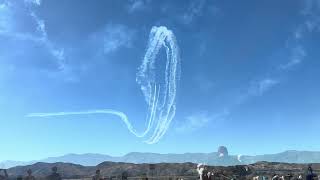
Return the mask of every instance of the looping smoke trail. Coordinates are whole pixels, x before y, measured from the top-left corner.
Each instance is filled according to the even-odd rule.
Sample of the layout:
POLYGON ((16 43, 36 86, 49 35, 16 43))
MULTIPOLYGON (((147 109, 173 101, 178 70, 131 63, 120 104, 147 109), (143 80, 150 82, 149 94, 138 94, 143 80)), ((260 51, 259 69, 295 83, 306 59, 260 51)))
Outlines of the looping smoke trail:
POLYGON ((174 34, 164 26, 152 27, 149 38, 147 49, 141 65, 139 66, 136 81, 140 86, 146 102, 148 106, 147 122, 147 126, 144 132, 138 133, 133 127, 125 113, 110 109, 91 110, 78 112, 68 112, 46 113, 32 113, 27 115, 27 117, 41 117, 60 116, 73 115, 96 114, 110 114, 118 116, 124 122, 131 133, 138 137, 145 137, 152 129, 152 133, 148 139, 143 142, 150 144, 157 143, 164 135, 168 129, 175 115, 176 107, 176 94, 177 86, 180 76, 180 62, 179 51, 174 34), (165 47, 167 59, 165 66, 164 79, 164 83, 159 82, 156 78, 156 67, 155 63, 157 55, 162 47, 165 47))

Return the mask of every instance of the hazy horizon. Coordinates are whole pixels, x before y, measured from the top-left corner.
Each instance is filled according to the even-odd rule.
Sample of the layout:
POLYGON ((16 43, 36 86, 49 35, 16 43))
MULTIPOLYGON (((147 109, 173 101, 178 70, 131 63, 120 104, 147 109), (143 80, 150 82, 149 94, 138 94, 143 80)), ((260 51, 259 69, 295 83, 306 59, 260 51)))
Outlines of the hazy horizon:
POLYGON ((215 152, 220 145, 228 147, 229 153, 249 155, 270 154, 291 150, 320 151, 319 135, 320 121, 320 79, 320 0, 273 0, 262 2, 251 0, 239 1, 223 0, 195 0, 179 1, 165 0, 161 1, 151 0, 67 1, 33 0, 0 0, 0 111, 1 147, 0 160, 13 160, 26 161, 71 154, 96 153, 117 156, 133 152, 176 153, 194 152, 203 153, 215 152))
MULTIPOLYGON (((115 158, 119 158, 127 156, 125 155, 130 155, 131 153, 148 154, 166 155, 171 154, 176 154, 180 155, 185 154, 205 154, 218 153, 217 151, 213 151, 211 152, 188 152, 174 153, 166 152, 168 153, 162 152, 163 153, 149 152, 131 152, 119 155, 114 155, 99 153, 68 153, 54 156, 38 158, 39 159, 27 159, 23 160, 19 159, 10 159, 0 160, 0 164, 2 162, 11 161, 22 162, 26 163, 31 162, 42 162, 44 159, 45 161, 43 162, 47 162, 47 160, 52 159, 63 157, 66 157, 74 155, 82 157, 92 157, 90 156, 84 156, 87 155, 96 155, 109 156, 115 158)), ((229 152, 229 156, 251 156, 272 155, 289 152, 310 152, 314 153, 315 152, 320 154, 320 151, 296 150, 288 150, 279 152, 274 153, 256 154, 234 154, 229 152)), ((73 159, 76 160, 80 160, 78 159, 73 159)), ((73 162, 68 162, 71 163, 73 162)))

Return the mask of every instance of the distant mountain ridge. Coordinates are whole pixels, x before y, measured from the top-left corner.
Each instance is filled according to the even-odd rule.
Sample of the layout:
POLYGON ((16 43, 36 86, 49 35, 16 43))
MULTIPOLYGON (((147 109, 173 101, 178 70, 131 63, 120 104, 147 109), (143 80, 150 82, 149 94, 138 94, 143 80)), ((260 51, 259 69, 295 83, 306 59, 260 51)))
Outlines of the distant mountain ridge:
POLYGON ((95 166, 105 161, 116 162, 135 163, 139 164, 144 163, 183 163, 187 162, 196 163, 205 163, 209 165, 219 165, 224 166, 235 165, 252 164, 261 161, 273 162, 296 163, 320 163, 320 152, 314 151, 297 151, 292 150, 274 154, 269 154, 252 156, 246 155, 241 156, 235 155, 229 155, 221 156, 218 152, 208 153, 195 153, 173 154, 145 153, 135 152, 129 153, 123 156, 116 157, 107 155, 99 154, 93 154, 89 153, 85 154, 68 154, 63 156, 55 157, 50 157, 45 159, 34 161, 27 162, 17 161, 6 161, 0 162, 0 168, 8 168, 16 166, 27 165, 39 162, 51 163, 60 162, 78 164, 85 166, 95 166))
POLYGON ((289 150, 280 153, 274 154, 269 154, 253 156, 241 156, 241 161, 246 162, 244 163, 249 164, 261 161, 276 162, 296 163, 319 163, 320 161, 320 152, 318 151, 303 151, 289 150))

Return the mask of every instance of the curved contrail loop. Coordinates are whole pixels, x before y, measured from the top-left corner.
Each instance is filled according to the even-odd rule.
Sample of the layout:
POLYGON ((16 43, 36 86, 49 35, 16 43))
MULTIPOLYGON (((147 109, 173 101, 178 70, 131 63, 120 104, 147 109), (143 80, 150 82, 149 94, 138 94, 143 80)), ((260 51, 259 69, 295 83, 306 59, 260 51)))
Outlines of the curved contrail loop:
POLYGON ((144 132, 139 133, 134 129, 132 124, 125 113, 111 109, 103 109, 74 112, 39 113, 31 113, 26 116, 29 117, 40 117, 61 116, 74 115, 97 114, 109 114, 117 116, 124 122, 130 132, 137 137, 145 137, 152 129, 152 133, 144 142, 151 144, 157 143, 164 135, 168 129, 175 115, 176 107, 176 96, 177 86, 180 76, 180 64, 179 49, 174 34, 164 26, 152 27, 149 37, 148 46, 145 55, 136 75, 136 82, 139 84, 147 105, 148 112, 147 117, 147 126, 144 132), (166 51, 167 61, 166 60, 163 82, 160 82, 157 77, 156 58, 159 52, 162 47, 164 47, 166 51))

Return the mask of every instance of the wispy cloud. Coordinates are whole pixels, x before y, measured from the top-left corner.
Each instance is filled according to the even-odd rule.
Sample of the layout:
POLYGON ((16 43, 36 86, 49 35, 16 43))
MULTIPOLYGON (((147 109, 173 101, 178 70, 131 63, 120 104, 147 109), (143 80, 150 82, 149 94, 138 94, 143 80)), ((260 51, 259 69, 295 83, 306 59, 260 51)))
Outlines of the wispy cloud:
POLYGON ((29 33, 31 32, 21 32, 16 26, 17 20, 15 17, 16 10, 15 8, 15 4, 12 3, 8 1, 4 1, 1 5, 0 3, 0 36, 5 37, 11 38, 17 40, 21 40, 25 41, 26 40, 30 41, 39 42, 40 40, 40 38, 35 36, 36 35, 29 33))
POLYGON ((217 124, 219 122, 224 121, 225 118, 229 115, 229 111, 227 110, 225 110, 221 112, 216 114, 210 114, 209 112, 205 111, 194 113, 186 117, 182 124, 176 128, 176 131, 182 133, 186 132, 190 132, 195 131, 204 127, 208 125, 208 124, 213 125, 217 124))
POLYGON ((288 62, 286 64, 282 64, 278 67, 282 70, 289 70, 296 66, 297 65, 303 62, 307 55, 307 52, 304 47, 302 42, 308 34, 315 32, 320 31, 320 0, 305 0, 303 6, 304 6, 301 11, 301 13, 304 19, 302 23, 300 23, 289 38, 287 41, 291 43, 288 45, 291 50, 291 55, 288 62))
MULTIPOLYGON (((34 32, 28 32, 22 31, 16 27, 16 23, 19 23, 20 20, 15 18, 14 14, 17 13, 16 4, 9 1, 4 1, 4 3, 0 4, 0 36, 6 37, 10 40, 11 39, 15 41, 29 41, 33 43, 41 45, 50 54, 54 57, 55 62, 57 69, 51 69, 48 73, 49 77, 53 76, 49 74, 57 74, 59 73, 64 74, 64 79, 75 79, 66 76, 72 76, 72 71, 70 67, 66 67, 68 66, 66 62, 64 49, 60 47, 54 43, 50 40, 47 33, 45 21, 36 14, 34 10, 39 6, 41 6, 41 0, 24 0, 22 2, 26 9, 25 14, 26 17, 31 17, 35 23, 34 32)), ((58 75, 62 78, 63 76, 58 75)))
POLYGON ((201 15, 204 7, 205 7, 206 1, 207 0, 196 0, 192 1, 187 11, 187 12, 182 15, 181 19, 184 24, 190 24, 196 17, 201 15))
POLYGON ((306 0, 305 3, 305 7, 302 11, 302 13, 305 17, 306 21, 305 19, 304 25, 309 33, 315 32, 319 32, 320 30, 320 0, 306 0))
POLYGON ((109 53, 117 51, 120 47, 124 47, 128 48, 132 46, 132 42, 134 35, 134 31, 128 28, 127 26, 119 24, 108 24, 105 28, 102 35, 103 39, 103 45, 104 53, 109 53))
MULTIPOLYGON (((51 56, 49 58, 53 68, 47 69, 47 67, 43 69, 39 69, 40 72, 45 73, 48 77, 69 82, 77 82, 78 80, 76 72, 81 71, 78 63, 77 65, 73 64, 67 57, 68 50, 66 50, 58 44, 52 41, 48 33, 45 19, 41 17, 36 13, 36 9, 42 5, 40 0, 23 0, 25 1, 11 3, 10 1, 4 1, 4 3, 0 3, 0 36, 6 37, 7 41, 18 41, 36 44, 41 47, 46 55, 51 56), (17 25, 21 20, 14 14, 19 12, 17 8, 25 6, 24 12, 24 16, 35 23, 34 31, 27 31, 21 30, 17 25)), ((131 47, 134 31, 128 28, 127 26, 118 24, 107 24, 103 30, 96 34, 97 43, 103 50, 102 52, 106 54, 117 51, 120 47, 131 47)), ((34 54, 38 54, 35 51, 34 54)))
POLYGON ((0 3, 0 35, 6 33, 8 33, 12 28, 12 24, 10 23, 12 20, 12 16, 11 7, 10 3, 6 2, 0 3))
MULTIPOLYGON (((57 78, 62 79, 68 82, 77 82, 78 80, 75 76, 73 72, 73 68, 67 64, 67 62, 65 56, 65 50, 62 48, 57 47, 53 42, 49 40, 46 28, 45 21, 37 16, 34 11, 31 11, 30 14, 32 18, 33 18, 37 25, 36 29, 39 34, 40 39, 40 43, 42 43, 47 49, 52 56, 55 57, 57 66, 57 71, 55 71, 47 72, 49 77, 57 78)), ((26 1, 35 5, 41 6, 41 0, 24 0, 26 1)))
MULTIPOLYGON (((280 65, 268 74, 275 74, 280 68, 281 72, 279 73, 285 73, 285 71, 289 70, 303 62, 307 55, 307 51, 303 45, 303 42, 307 35, 316 32, 320 32, 320 0, 306 0, 302 12, 302 16, 304 17, 304 21, 300 24, 293 30, 293 34, 289 37, 287 47, 290 51, 289 60, 285 63, 280 65)), ((251 81, 244 91, 236 96, 235 101, 228 104, 226 107, 228 113, 218 113, 223 115, 218 116, 218 119, 226 119, 232 110, 238 106, 242 105, 250 99, 258 96, 262 96, 281 83, 281 82, 278 78, 265 76, 265 77, 260 79, 251 81)), ((178 131, 190 131, 201 128, 205 126, 210 122, 213 122, 216 117, 209 116, 209 113, 205 112, 192 114, 187 117, 182 126, 177 128, 178 131)), ((191 6, 189 14, 185 14, 185 23, 192 23, 193 18, 201 14, 201 9, 205 6, 201 3, 196 6, 195 3, 191 6)), ((193 1, 196 2, 201 2, 199 1, 193 1)), ((203 3, 206 1, 202 1, 203 3)))
POLYGON ((265 78, 255 81, 251 82, 249 86, 246 91, 235 98, 234 97, 235 101, 225 106, 224 110, 220 112, 212 114, 207 111, 202 111, 195 113, 191 114, 185 118, 181 125, 176 128, 177 133, 178 132, 191 132, 204 127, 210 124, 210 125, 214 126, 220 122, 226 121, 228 117, 233 109, 240 105, 242 105, 250 99, 257 96, 261 96, 268 92, 270 90, 275 86, 281 82, 277 80, 270 78, 265 78))
MULTIPOLYGON (((64 49, 62 48, 57 48, 56 45, 49 40, 48 35, 46 29, 45 21, 44 20, 39 18, 32 10, 30 13, 30 14, 32 18, 33 18, 37 25, 36 29, 39 34, 40 34, 39 39, 40 37, 40 42, 46 47, 51 54, 53 56, 57 59, 58 69, 59 70, 64 71, 64 70, 66 66, 64 53, 64 49)), ((38 5, 40 5, 40 1, 38 0, 31 0, 38 5)))
POLYGON ((280 68, 284 70, 290 69, 294 66, 295 66, 299 64, 303 61, 306 56, 307 55, 305 50, 303 46, 299 45, 295 46, 297 47, 292 48, 291 53, 290 61, 286 64, 280 65, 280 68))
POLYGON ((302 13, 309 15, 313 15, 314 13, 320 9, 320 1, 318 0, 305 0, 303 1, 304 5, 304 6, 302 10, 302 13))
POLYGON ((274 79, 268 78, 266 78, 259 81, 253 82, 251 86, 250 86, 248 91, 248 95, 253 96, 257 96, 257 95, 261 96, 262 95, 272 88, 276 85, 280 83, 280 82, 274 79))
POLYGON ((262 79, 251 81, 245 90, 241 93, 235 96, 234 100, 235 101, 228 106, 228 107, 230 110, 236 107, 237 106, 242 105, 252 98, 259 96, 263 96, 265 94, 277 85, 281 83, 281 81, 273 78, 262 78, 262 79))
POLYGON ((33 18, 37 25, 36 29, 38 33, 39 31, 40 35, 40 36, 43 40, 44 41, 48 40, 48 38, 47 34, 44 20, 40 19, 34 12, 31 12, 30 14, 32 18, 33 18))
POLYGON ((41 5, 42 0, 24 0, 25 3, 28 3, 33 4, 39 6, 41 5))
POLYGON ((132 13, 146 9, 148 4, 149 4, 151 0, 129 0, 128 11, 130 13, 132 13))

